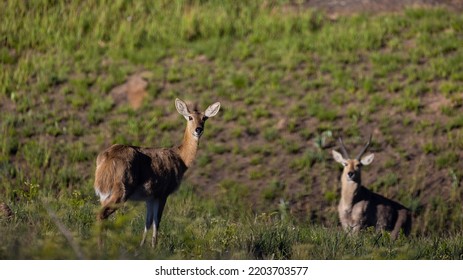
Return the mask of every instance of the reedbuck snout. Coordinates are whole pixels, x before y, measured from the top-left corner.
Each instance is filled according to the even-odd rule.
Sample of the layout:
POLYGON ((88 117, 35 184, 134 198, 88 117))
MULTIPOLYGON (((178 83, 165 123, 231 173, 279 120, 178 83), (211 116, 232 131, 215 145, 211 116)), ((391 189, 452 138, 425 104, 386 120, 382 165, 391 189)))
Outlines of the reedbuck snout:
POLYGON ((332 151, 335 161, 343 165, 344 167, 341 179, 341 199, 338 208, 339 216, 343 229, 349 232, 356 232, 364 228, 372 226, 379 231, 385 230, 390 231, 393 239, 396 239, 401 230, 406 235, 410 234, 411 226, 411 215, 410 210, 398 203, 373 192, 362 186, 361 179, 361 167, 371 164, 374 158, 374 154, 363 156, 367 150, 371 142, 371 134, 368 142, 353 160, 349 157, 341 137, 339 140, 342 154, 334 150, 332 151))
POLYGON ((147 231, 153 226, 152 247, 156 244, 161 219, 168 196, 178 189, 184 174, 192 164, 197 152, 200 138, 204 131, 204 125, 207 119, 216 115, 221 107, 219 102, 212 104, 203 112, 188 107, 184 101, 176 98, 175 105, 177 110, 187 121, 186 128, 181 145, 171 148, 147 148, 123 145, 114 145, 98 155, 96 162, 95 182, 94 186, 96 193, 100 198, 102 207, 98 215, 99 220, 105 219, 115 211, 120 204, 128 200, 146 201, 146 215, 145 228, 141 244, 145 242, 147 231))

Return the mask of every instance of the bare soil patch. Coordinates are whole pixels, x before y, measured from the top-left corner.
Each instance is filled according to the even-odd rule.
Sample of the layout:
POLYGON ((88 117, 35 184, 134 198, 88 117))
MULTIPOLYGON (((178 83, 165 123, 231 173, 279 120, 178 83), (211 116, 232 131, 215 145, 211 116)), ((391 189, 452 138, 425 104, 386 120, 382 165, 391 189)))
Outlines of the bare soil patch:
POLYGON ((146 90, 148 86, 148 82, 143 78, 150 74, 148 72, 140 72, 142 73, 137 73, 130 76, 125 83, 118 86, 114 88, 110 91, 110 94, 114 99, 117 104, 128 102, 133 109, 138 109, 143 103, 144 98, 148 95, 146 90))

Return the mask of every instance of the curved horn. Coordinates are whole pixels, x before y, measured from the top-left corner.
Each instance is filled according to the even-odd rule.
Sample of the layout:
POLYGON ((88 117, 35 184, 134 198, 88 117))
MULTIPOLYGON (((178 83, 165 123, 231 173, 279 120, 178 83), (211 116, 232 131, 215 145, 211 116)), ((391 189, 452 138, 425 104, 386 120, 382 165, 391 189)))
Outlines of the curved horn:
POLYGON ((368 142, 366 144, 359 154, 357 155, 356 159, 359 160, 360 160, 363 155, 367 150, 371 143, 372 135, 373 134, 370 134, 368 142))
POLYGON ((338 139, 341 145, 340 149, 341 147, 341 150, 342 154, 345 159, 349 159, 349 157, 343 142, 342 137, 338 137, 340 138, 338 139))

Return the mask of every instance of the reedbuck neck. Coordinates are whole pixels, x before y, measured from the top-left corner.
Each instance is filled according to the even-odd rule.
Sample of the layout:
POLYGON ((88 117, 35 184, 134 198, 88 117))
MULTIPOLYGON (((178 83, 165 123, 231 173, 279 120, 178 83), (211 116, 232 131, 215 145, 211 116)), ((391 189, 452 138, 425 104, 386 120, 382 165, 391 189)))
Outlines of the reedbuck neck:
POLYGON ((215 103, 207 108, 205 112, 203 113, 197 110, 196 105, 193 110, 190 111, 186 104, 181 100, 177 98, 175 102, 176 107, 179 113, 184 116, 187 121, 187 125, 185 131, 182 143, 178 148, 178 152, 180 156, 184 162, 187 168, 190 167, 196 155, 200 138, 204 130, 204 124, 208 118, 216 115, 220 108, 220 103, 215 103))

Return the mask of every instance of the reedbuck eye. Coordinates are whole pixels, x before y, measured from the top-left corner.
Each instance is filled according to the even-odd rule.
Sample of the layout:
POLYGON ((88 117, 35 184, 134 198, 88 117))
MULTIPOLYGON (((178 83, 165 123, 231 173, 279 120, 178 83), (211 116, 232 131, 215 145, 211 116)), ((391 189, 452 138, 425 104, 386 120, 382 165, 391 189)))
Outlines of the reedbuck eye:
POLYGON ((189 118, 189 121, 193 120, 192 116, 187 117, 189 118))

